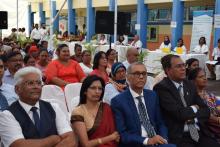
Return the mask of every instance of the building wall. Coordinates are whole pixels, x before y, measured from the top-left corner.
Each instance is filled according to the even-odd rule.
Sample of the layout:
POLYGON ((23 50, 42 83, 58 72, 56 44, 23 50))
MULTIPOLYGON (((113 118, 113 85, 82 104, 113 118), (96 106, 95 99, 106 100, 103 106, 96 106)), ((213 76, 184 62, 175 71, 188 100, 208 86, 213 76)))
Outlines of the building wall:
MULTIPOLYGON (((158 23, 159 24, 155 24, 155 26, 158 26, 159 30, 158 37, 158 41, 156 42, 148 42, 147 45, 148 48, 153 50, 158 48, 163 40, 164 35, 169 35, 171 38, 171 29, 169 23, 166 24, 166 25, 158 23)), ((151 9, 169 8, 172 9, 172 1, 174 0, 145 0, 145 4, 148 4, 148 8, 151 9)), ((118 11, 135 12, 136 12, 137 6, 137 0, 118 0, 118 11)), ((86 12, 87 0, 73 0, 73 6, 76 10, 76 15, 77 17, 86 18, 86 12)), ((215 4, 215 0, 182 0, 186 2, 183 4, 187 7, 194 6, 210 6, 215 4)), ((190 45, 192 29, 192 23, 187 23, 189 24, 184 24, 183 33, 183 38, 187 49, 189 49, 190 45)), ((96 10, 108 10, 109 2, 109 0, 93 0, 93 8, 94 6, 96 10)), ((50 17, 50 11, 49 4, 48 0, 40 0, 43 2, 44 10, 45 12, 46 10, 46 18, 50 17)), ((37 12, 38 10, 38 4, 39 0, 28 0, 31 1, 32 7, 32 11, 37 12)), ((67 5, 66 3, 61 13, 61 15, 67 16, 67 5)), ((58 10, 61 6, 63 2, 63 0, 57 0, 57 8, 58 10)), ((211 49, 213 43, 211 41, 211 49)), ((81 24, 77 22, 77 24, 81 25, 83 24, 81 24)))

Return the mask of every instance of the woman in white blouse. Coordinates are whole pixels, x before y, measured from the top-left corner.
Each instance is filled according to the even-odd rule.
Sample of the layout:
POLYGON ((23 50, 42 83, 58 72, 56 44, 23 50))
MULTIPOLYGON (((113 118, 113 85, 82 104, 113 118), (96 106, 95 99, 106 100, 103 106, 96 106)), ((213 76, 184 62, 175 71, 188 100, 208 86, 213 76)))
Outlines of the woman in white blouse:
POLYGON ((93 71, 91 61, 91 52, 87 50, 84 50, 82 53, 82 61, 84 62, 79 63, 82 69, 86 75, 88 75, 93 71))
POLYGON ((174 51, 178 53, 178 48, 182 48, 182 54, 186 54, 187 52, 187 51, 182 38, 180 38, 179 40, 178 38, 177 47, 174 48, 174 51))
POLYGON ((206 38, 205 37, 201 37, 199 40, 199 45, 196 46, 193 50, 193 52, 200 54, 206 54, 207 56, 209 48, 208 47, 206 44, 206 38))
POLYGON ((106 45, 107 43, 107 41, 104 34, 101 34, 100 41, 99 40, 99 45, 106 45))
POLYGON ((160 50, 164 50, 162 49, 167 48, 171 49, 171 45, 170 41, 169 36, 165 35, 167 36, 164 36, 164 40, 161 44, 159 48, 160 50))
POLYGON ((218 62, 214 64, 206 64, 208 69, 209 69, 211 75, 211 79, 214 79, 212 80, 216 79, 215 69, 215 65, 220 65, 220 39, 218 39, 218 43, 217 47, 214 48, 212 54, 212 58, 210 59, 218 62))

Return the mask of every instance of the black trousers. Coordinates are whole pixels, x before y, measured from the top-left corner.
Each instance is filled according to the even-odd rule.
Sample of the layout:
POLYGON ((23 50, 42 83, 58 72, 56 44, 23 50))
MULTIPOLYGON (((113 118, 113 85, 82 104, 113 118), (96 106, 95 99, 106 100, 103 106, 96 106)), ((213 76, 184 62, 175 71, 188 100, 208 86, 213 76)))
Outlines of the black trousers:
POLYGON ((199 133, 200 135, 199 142, 196 142, 192 140, 190 135, 188 131, 187 133, 184 133, 184 134, 180 141, 176 142, 177 147, 220 147, 220 145, 216 140, 216 139, 209 136, 207 136, 201 132, 199 133))

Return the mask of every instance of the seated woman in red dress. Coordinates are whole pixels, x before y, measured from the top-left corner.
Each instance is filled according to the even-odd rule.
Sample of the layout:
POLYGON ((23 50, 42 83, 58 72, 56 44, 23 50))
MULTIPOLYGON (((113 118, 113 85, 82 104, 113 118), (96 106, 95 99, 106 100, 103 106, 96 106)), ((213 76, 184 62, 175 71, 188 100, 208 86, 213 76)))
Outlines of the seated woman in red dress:
POLYGON ((102 78, 105 82, 106 85, 109 81, 109 77, 106 69, 107 67, 107 58, 105 52, 101 51, 99 52, 96 54, 95 53, 93 64, 93 71, 89 74, 92 75, 96 75, 102 78))
POLYGON ((91 75, 93 76, 88 76, 84 81, 81 88, 80 95, 80 99, 79 106, 74 109, 72 113, 71 120, 72 126, 75 132, 79 139, 79 146, 83 146, 83 147, 87 146, 110 147, 117 147, 117 142, 119 141, 120 137, 115 127, 112 110, 108 104, 102 102, 102 99, 104 94, 104 90, 105 84, 102 78, 99 77, 95 75, 91 75))
POLYGON ((58 59, 54 60, 48 64, 48 65, 45 71, 46 78, 46 82, 49 84, 52 84, 60 86, 62 88, 64 88, 67 84, 71 83, 82 82, 85 77, 85 74, 80 66, 77 62, 70 59, 70 52, 68 47, 66 44, 62 44, 57 48, 56 52, 57 52, 58 59))

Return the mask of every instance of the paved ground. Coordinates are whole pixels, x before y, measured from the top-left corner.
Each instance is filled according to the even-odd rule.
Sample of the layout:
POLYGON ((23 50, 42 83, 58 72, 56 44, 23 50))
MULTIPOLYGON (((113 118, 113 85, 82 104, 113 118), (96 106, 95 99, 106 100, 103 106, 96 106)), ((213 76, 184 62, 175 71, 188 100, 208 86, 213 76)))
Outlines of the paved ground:
POLYGON ((217 96, 220 97, 220 80, 216 81, 215 80, 213 81, 209 80, 208 83, 208 85, 207 90, 213 93, 217 96))

